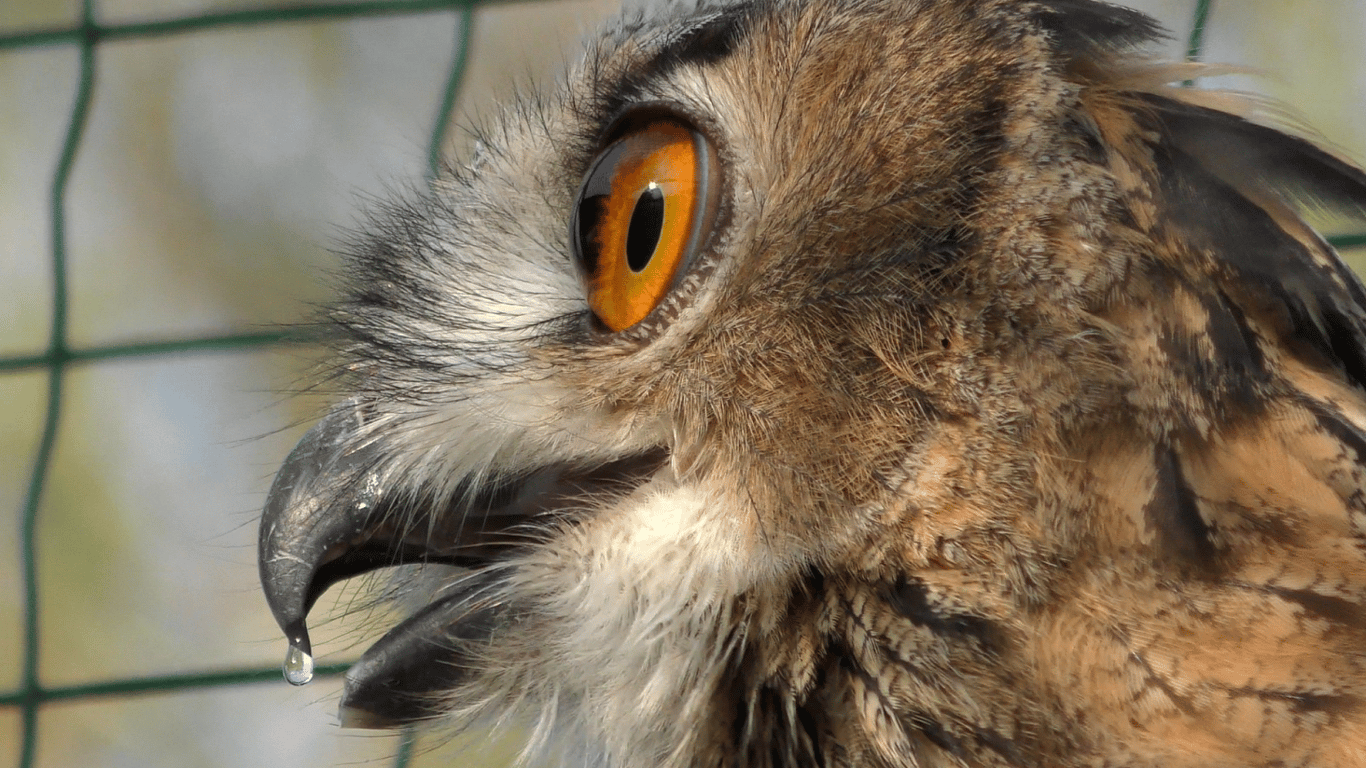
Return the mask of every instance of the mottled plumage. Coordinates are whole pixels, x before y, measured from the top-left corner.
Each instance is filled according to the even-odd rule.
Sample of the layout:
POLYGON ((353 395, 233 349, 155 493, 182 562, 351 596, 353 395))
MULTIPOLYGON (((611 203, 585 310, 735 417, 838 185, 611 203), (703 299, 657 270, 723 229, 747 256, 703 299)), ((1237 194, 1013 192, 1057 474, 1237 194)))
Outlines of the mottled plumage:
POLYGON ((262 575, 273 610, 295 643, 307 647, 302 621, 315 596, 338 578, 398 561, 438 563, 410 576, 417 613, 368 652, 348 678, 344 721, 379 726, 451 716, 457 724, 517 723, 531 727, 536 761, 617 767, 952 766, 1223 768, 1366 765, 1366 303, 1362 285, 1296 211, 1305 200, 1359 217, 1366 208, 1366 173, 1309 143, 1249 120, 1250 104, 1172 85, 1193 72, 1138 55, 1159 31, 1144 15, 1086 0, 758 0, 669 10, 620 25, 594 45, 562 86, 514 104, 484 132, 474 159, 378 217, 351 254, 346 294, 335 310, 343 399, 285 463, 262 522, 262 575), (660 114, 693 130, 714 154, 715 213, 661 303, 641 321, 612 333, 589 310, 580 199, 600 150, 660 114))

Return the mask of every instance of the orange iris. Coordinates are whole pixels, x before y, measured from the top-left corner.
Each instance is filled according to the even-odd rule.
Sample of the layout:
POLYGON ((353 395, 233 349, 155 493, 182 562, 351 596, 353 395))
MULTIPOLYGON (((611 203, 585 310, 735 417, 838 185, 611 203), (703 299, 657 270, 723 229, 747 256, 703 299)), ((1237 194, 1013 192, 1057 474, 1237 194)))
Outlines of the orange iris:
POLYGON ((656 119, 632 129, 601 152, 586 177, 576 210, 574 235, 577 254, 586 278, 589 307, 602 323, 614 332, 624 330, 643 320, 663 299, 702 238, 703 214, 709 214, 708 189, 711 164, 705 140, 692 129, 670 119, 656 119))

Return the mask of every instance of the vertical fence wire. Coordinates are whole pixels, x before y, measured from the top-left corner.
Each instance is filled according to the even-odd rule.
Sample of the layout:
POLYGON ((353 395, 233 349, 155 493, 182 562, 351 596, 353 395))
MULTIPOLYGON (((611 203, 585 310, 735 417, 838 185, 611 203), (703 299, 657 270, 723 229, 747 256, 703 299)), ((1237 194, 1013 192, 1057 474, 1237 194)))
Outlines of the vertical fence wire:
MULTIPOLYGON (((450 66, 427 146, 427 176, 436 174, 449 115, 457 99, 467 65, 477 0, 406 0, 318 4, 208 13, 143 22, 102 25, 96 23, 95 0, 81 0, 79 23, 71 27, 0 35, 0 50, 75 44, 79 50, 79 78, 50 190, 52 307, 47 347, 43 353, 0 358, 0 373, 37 369, 47 370, 47 393, 41 435, 21 507, 19 527, 23 598, 23 650, 20 688, 0 696, 0 707, 15 707, 21 712, 21 745, 18 768, 30 768, 35 764, 40 711, 47 702, 237 685, 281 680, 278 668, 220 671, 134 678, 63 687, 44 687, 38 674, 42 644, 37 559, 37 529, 41 502, 61 424, 65 375, 71 365, 126 357, 164 355, 269 347, 291 340, 285 334, 252 332, 75 349, 68 347, 67 191, 95 95, 98 46, 104 41, 168 35, 224 27, 258 26, 285 22, 438 12, 454 13, 457 22, 450 66)), ((1197 0, 1187 44, 1187 59, 1199 60, 1212 8, 1212 0, 1197 0)), ((403 734, 394 765, 405 768, 414 752, 415 736, 410 730, 403 734)), ((1333 238, 1338 247, 1366 245, 1366 233, 1333 238)), ((318 676, 343 674, 347 664, 318 667, 318 676)))
POLYGON ((67 343, 68 293, 66 239, 66 215, 67 189, 88 118, 95 85, 95 46, 93 0, 83 0, 81 8, 79 80, 66 133, 50 190, 52 313, 47 352, 48 379, 47 398, 42 432, 22 508, 21 555, 24 590, 24 641, 21 685, 22 717, 20 764, 23 768, 31 766, 36 756, 37 722, 43 692, 38 677, 41 644, 39 614, 36 532, 39 508, 59 429, 68 351, 67 343))

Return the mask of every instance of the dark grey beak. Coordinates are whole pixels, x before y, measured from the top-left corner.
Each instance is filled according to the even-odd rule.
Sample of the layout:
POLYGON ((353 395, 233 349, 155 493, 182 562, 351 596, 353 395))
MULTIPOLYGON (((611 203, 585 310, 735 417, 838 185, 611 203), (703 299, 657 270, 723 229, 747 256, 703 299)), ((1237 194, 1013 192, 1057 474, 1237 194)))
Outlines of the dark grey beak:
POLYGON ((259 533, 259 571, 267 601, 289 644, 284 675, 293 684, 305 684, 312 676, 312 649, 305 618, 319 596, 335 582, 376 569, 411 563, 437 563, 467 568, 472 572, 383 637, 348 671, 341 706, 342 724, 355 727, 394 727, 440 714, 440 692, 452 689, 468 672, 467 655, 513 615, 494 587, 505 571, 495 566, 497 559, 529 541, 527 523, 554 514, 585 494, 618 493, 635 486, 664 463, 666 455, 659 450, 585 468, 561 464, 457 488, 453 498, 443 498, 409 478, 400 478, 387 459, 393 448, 382 435, 364 435, 364 408, 354 400, 339 405, 307 433, 285 461, 268 495, 259 533))
MULTIPOLYGON (((306 434, 277 473, 266 503, 259 534, 259 572, 269 606, 288 639, 291 649, 311 657, 311 645, 304 620, 319 595, 333 582, 366 570, 337 544, 364 539, 384 522, 377 510, 379 478, 372 476, 376 462, 371 450, 351 448, 351 441, 361 423, 355 408, 349 404, 331 413, 306 434)), ((307 681, 312 671, 290 673, 287 661, 287 678, 296 685, 307 681)))
MULTIPOLYGON (((442 508, 419 492, 395 493, 384 474, 382 442, 358 442, 363 417, 356 403, 341 404, 306 434, 284 463, 269 493, 259 531, 259 571, 266 599, 289 644, 284 674, 291 683, 304 684, 312 677, 312 650, 305 617, 319 596, 335 582, 379 568, 417 562, 476 567, 503 547, 481 539, 482 531, 464 530, 465 514, 441 515, 442 508), (453 523, 458 530, 442 530, 453 523)), ((365 727, 395 726, 431 715, 418 704, 430 701, 424 694, 451 686, 457 668, 448 662, 453 647, 442 639, 450 627, 462 626, 461 634, 489 626, 490 605, 470 603, 470 592, 463 589, 432 604, 379 641, 348 674, 342 704, 343 724, 365 727)), ((489 510, 479 522, 487 526, 501 516, 489 510)))

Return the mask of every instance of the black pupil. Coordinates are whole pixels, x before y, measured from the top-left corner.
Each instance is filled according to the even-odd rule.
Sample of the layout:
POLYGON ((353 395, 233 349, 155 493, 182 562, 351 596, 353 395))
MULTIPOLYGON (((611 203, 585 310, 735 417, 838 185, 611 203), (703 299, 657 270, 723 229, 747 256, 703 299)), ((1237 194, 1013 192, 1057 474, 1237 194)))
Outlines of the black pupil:
POLYGON ((639 197, 634 208, 629 226, 626 247, 627 264, 632 271, 639 273, 647 266, 653 255, 662 233, 665 209, 663 193, 658 186, 651 185, 639 197))

